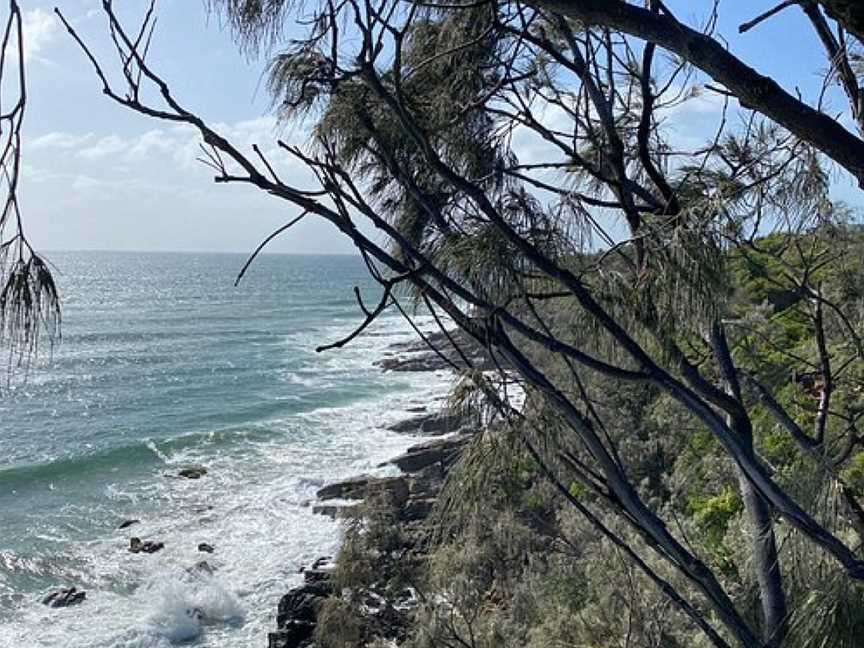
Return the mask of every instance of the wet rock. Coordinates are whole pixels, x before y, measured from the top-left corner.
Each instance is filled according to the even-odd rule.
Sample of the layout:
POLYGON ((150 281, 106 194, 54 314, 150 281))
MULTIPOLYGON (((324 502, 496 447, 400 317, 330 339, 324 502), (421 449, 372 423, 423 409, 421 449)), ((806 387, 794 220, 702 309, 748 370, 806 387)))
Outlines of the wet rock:
POLYGON ((208 562, 203 560, 198 562, 194 565, 186 569, 187 573, 193 576, 201 577, 206 576, 212 576, 216 570, 208 562))
POLYGON ((86 592, 77 590, 76 586, 53 591, 46 596, 42 601, 43 604, 52 608, 61 608, 76 605, 82 603, 86 598, 86 592))
POLYGON ((199 552, 212 553, 215 551, 215 548, 211 545, 207 543, 199 543, 197 548, 199 552))
POLYGON ((277 611, 277 628, 281 629, 292 620, 314 624, 317 619, 317 612, 322 601, 333 593, 330 583, 319 581, 318 582, 308 583, 292 589, 280 599, 277 611))
POLYGON ((185 609, 185 614, 190 618, 200 623, 205 621, 206 617, 205 613, 202 609, 197 607, 185 609))
POLYGON ((136 524, 140 523, 140 519, 126 519, 119 524, 117 528, 120 529, 125 529, 136 524))
POLYGON ((269 648, 303 648, 311 646, 312 638, 317 620, 318 611, 322 602, 334 592, 328 581, 309 582, 291 590, 282 597, 278 605, 276 622, 278 630, 268 634, 269 648))
POLYGON ((459 430, 465 423, 465 417, 459 414, 449 414, 433 413, 406 419, 388 427, 391 431, 403 434, 410 434, 434 436, 442 435, 459 430))
POLYGON ((277 631, 268 633, 268 648, 312 648, 313 644, 312 641, 315 625, 302 622, 293 621, 286 623, 284 627, 277 631))
POLYGON ((133 553, 145 553, 152 554, 164 548, 164 543, 147 540, 146 542, 137 537, 132 537, 130 540, 130 545, 128 550, 133 553))
POLYGON ((334 520, 344 518, 350 517, 351 515, 350 509, 355 507, 353 505, 343 506, 344 505, 322 504, 313 506, 312 509, 313 514, 326 516, 334 520))
POLYGON ((207 469, 202 466, 190 466, 180 470, 177 474, 179 478, 180 477, 188 479, 198 479, 207 474, 207 469))
POLYGON ((343 499, 365 499, 372 496, 387 495, 396 505, 401 504, 408 496, 408 484, 404 476, 390 477, 373 477, 365 475, 331 484, 318 490, 317 496, 320 500, 343 499))
POLYGON ((410 342, 391 345, 389 349, 391 355, 374 363, 385 371, 414 372, 450 370, 455 366, 461 368, 466 366, 464 359, 451 345, 451 339, 455 342, 474 367, 481 370, 494 369, 495 365, 490 360, 485 350, 469 336, 460 330, 449 331, 449 336, 439 331, 426 336, 428 343, 418 339, 410 342), (429 348, 430 343, 440 353, 436 353, 429 348))
POLYGON ((405 409, 409 413, 424 413, 428 410, 426 406, 413 406, 405 409))
POLYGON ((332 578, 333 573, 336 567, 336 563, 329 557, 317 559, 309 569, 304 570, 304 580, 306 584, 312 584, 329 583, 332 578))
POLYGON ((404 372, 426 372, 447 370, 453 368, 450 364, 439 356, 435 354, 426 354, 413 356, 386 358, 376 362, 375 364, 385 371, 404 372))
POLYGON ((402 455, 388 461, 383 465, 392 464, 398 466, 403 472, 414 473, 436 464, 446 467, 453 463, 458 456, 462 448, 470 439, 472 435, 468 434, 461 434, 413 446, 402 455))

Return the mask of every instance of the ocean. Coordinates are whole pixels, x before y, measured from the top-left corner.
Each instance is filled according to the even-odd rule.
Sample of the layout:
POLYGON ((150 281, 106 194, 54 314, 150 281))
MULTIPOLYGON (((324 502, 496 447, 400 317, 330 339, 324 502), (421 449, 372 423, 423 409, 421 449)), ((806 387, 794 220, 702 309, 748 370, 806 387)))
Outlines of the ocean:
POLYGON ((232 283, 246 256, 238 254, 68 252, 46 255, 55 266, 63 301, 63 338, 50 359, 45 348, 22 380, 16 376, 0 396, 0 647, 163 648, 174 645, 241 648, 266 646, 280 596, 301 580, 299 568, 338 549, 340 525, 311 511, 315 491, 326 482, 370 471, 417 440, 385 429, 418 406, 430 406, 447 393, 447 373, 385 373, 372 364, 393 344, 414 339, 409 325, 391 313, 344 349, 317 354, 314 347, 344 337, 362 318, 351 291, 356 284, 374 305, 378 292, 358 257, 261 255, 237 289, 232 283), (74 586, 87 591, 87 600, 75 607, 50 609, 39 602, 51 589, 74 586), (164 550, 151 555, 129 553, 129 537, 165 542, 164 550), (175 478, 182 467, 203 465, 208 473, 198 480, 175 478), (215 569, 212 576, 188 570, 202 559, 215 569), (142 521, 126 530, 117 527, 126 518, 142 521), (214 554, 199 553, 198 543, 211 543, 214 554))

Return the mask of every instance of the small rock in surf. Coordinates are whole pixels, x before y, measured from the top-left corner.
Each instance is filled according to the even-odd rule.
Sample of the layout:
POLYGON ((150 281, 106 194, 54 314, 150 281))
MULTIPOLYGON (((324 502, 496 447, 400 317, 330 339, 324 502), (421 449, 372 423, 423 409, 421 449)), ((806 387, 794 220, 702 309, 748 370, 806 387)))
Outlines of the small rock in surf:
POLYGON ((198 479, 207 474, 207 469, 201 466, 192 466, 181 469, 178 473, 178 476, 189 479, 198 479))
POLYGON ((43 604, 53 608, 61 608, 79 604, 86 599, 86 591, 78 591, 76 587, 72 587, 56 590, 48 594, 42 601, 43 604))
POLYGON ((144 541, 137 537, 130 538, 130 544, 129 551, 133 553, 145 553, 152 554, 164 548, 164 542, 144 541))

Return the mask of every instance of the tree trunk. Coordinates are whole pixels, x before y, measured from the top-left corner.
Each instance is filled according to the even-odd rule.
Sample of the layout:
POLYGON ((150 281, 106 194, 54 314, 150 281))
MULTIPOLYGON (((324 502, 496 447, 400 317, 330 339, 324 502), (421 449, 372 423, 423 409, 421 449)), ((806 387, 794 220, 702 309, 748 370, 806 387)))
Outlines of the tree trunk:
POLYGON ((753 565, 759 585, 761 605, 764 625, 762 634, 765 645, 775 647, 781 646, 787 630, 787 610, 785 593, 783 587, 770 507, 743 472, 737 469, 740 494, 746 511, 751 534, 753 565))
POLYGON ((819 4, 823 6, 830 17, 841 23, 846 30, 852 33, 864 43, 864 6, 860 0, 819 0, 819 4))

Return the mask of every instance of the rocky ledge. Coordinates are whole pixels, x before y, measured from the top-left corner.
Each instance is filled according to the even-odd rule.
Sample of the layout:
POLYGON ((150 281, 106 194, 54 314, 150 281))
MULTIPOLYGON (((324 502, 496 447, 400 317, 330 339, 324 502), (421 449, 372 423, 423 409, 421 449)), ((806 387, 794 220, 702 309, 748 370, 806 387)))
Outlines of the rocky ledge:
MULTIPOLYGON (((318 501, 312 508, 315 513, 343 519, 356 518, 362 501, 386 501, 406 543, 403 556, 406 561, 423 553, 424 522, 433 510, 449 470, 479 427, 476 417, 448 413, 423 406, 408 409, 412 416, 389 427, 393 432, 431 438, 408 448, 404 453, 386 462, 378 467, 396 466, 402 474, 390 476, 361 475, 326 485, 316 493, 318 501)), ((276 616, 276 631, 269 633, 269 648, 314 648, 314 634, 322 606, 327 600, 338 596, 332 577, 336 565, 331 556, 324 556, 303 570, 303 584, 290 590, 280 601, 276 616)), ((459 332, 430 334, 427 339, 443 352, 443 357, 431 351, 426 343, 421 341, 391 346, 387 356, 375 364, 386 371, 436 371, 464 365, 462 358, 449 344, 448 335, 455 341, 474 366, 483 368, 486 364, 484 351, 459 332)), ((397 644, 404 640, 408 629, 408 612, 416 602, 412 591, 407 590, 389 599, 371 592, 364 593, 364 635, 388 639, 397 644)), ((389 575, 381 572, 380 582, 387 582, 389 575)))
MULTIPOLYGON (((402 474, 391 476, 362 475, 326 485, 317 492, 318 503, 312 509, 316 513, 344 519, 357 517, 357 508, 363 501, 383 499, 387 501, 406 541, 405 558, 423 553, 424 523, 432 511, 443 486, 448 471, 478 428, 478 422, 470 417, 439 412, 426 413, 426 407, 410 410, 425 413, 411 417, 389 427, 395 432, 435 438, 411 446, 402 454, 379 466, 396 466, 402 474)), ((322 606, 327 600, 338 596, 331 578, 336 565, 331 557, 322 557, 303 570, 304 582, 286 593, 279 602, 276 618, 276 631, 269 633, 269 648, 314 648, 314 633, 322 606)), ((391 640, 395 645, 405 639, 408 627, 408 612, 416 602, 412 591, 406 590, 392 600, 367 591, 362 607, 364 611, 364 635, 391 640)), ((397 371, 428 371, 451 368, 447 362, 431 352, 421 342, 391 347, 391 356, 377 363, 382 369, 397 371)), ((483 362, 476 347, 469 357, 479 365, 483 362)), ((432 342, 443 346, 444 334, 431 335, 432 342)), ((388 574, 380 573, 381 582, 387 582, 388 574)), ((461 340, 465 349, 471 348, 465 340, 461 340)))
POLYGON ((381 359, 375 362, 376 366, 389 371, 406 372, 435 371, 466 367, 466 358, 474 368, 483 370, 494 369, 485 351, 477 342, 461 331, 437 332, 426 336, 426 340, 420 340, 392 345, 381 359))
MULTIPOLYGON (((395 520, 402 528, 407 544, 404 548, 406 555, 422 553, 423 524, 432 511, 443 484, 448 467, 470 434, 459 434, 459 444, 448 439, 447 450, 436 450, 438 461, 426 462, 415 470, 413 465, 401 475, 390 477, 361 476, 327 485, 318 491, 319 500, 326 503, 315 506, 316 512, 342 518, 352 517, 352 508, 358 506, 358 500, 385 497, 395 512, 395 520), (352 504, 329 504, 334 500, 352 500, 352 504)), ((326 600, 338 595, 332 583, 332 575, 336 565, 331 557, 322 557, 303 570, 304 583, 288 591, 279 602, 276 620, 277 631, 269 633, 269 648, 314 648, 313 638, 320 610, 326 600)), ((407 612, 415 604, 414 593, 406 589, 394 601, 370 592, 363 594, 364 626, 369 635, 393 640, 398 643, 405 638, 408 626, 407 612)), ((385 583, 390 575, 382 572, 379 579, 385 583)))

